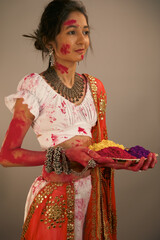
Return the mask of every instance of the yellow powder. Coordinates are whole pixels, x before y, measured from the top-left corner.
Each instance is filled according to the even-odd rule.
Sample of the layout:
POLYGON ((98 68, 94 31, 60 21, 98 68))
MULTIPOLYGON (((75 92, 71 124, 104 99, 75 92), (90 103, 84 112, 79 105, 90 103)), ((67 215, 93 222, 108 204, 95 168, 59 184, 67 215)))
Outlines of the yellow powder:
POLYGON ((94 144, 89 146, 89 149, 96 151, 98 151, 105 148, 110 147, 118 147, 124 150, 126 148, 122 145, 120 145, 110 140, 102 140, 102 141, 98 143, 94 143, 94 144))

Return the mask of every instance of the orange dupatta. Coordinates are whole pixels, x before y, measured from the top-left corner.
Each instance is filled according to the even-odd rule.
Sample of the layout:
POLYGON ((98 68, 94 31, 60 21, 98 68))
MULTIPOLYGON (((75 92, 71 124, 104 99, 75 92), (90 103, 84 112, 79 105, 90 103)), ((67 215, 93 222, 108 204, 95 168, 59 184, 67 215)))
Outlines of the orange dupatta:
MULTIPOLYGON (((84 240, 117 240, 116 227, 117 223, 116 216, 115 195, 114 188, 114 170, 110 168, 100 168, 96 167, 98 168, 93 169, 91 173, 92 179, 92 189, 91 196, 88 207, 84 229, 84 240)), ((106 118, 105 114, 106 112, 106 95, 104 87, 101 81, 87 74, 83 75, 89 80, 90 86, 95 104, 97 110, 97 114, 98 118, 97 123, 92 130, 93 142, 99 142, 103 139, 107 139, 106 118)))

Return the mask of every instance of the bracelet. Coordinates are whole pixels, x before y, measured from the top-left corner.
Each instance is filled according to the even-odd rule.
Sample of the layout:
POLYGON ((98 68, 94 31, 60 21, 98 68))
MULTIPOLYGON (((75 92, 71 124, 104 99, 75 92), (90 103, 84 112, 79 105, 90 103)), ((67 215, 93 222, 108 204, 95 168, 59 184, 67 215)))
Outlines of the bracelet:
POLYGON ((53 160, 52 165, 55 172, 55 173, 59 175, 60 174, 63 172, 62 163, 60 161, 62 149, 61 147, 56 147, 58 148, 55 148, 53 156, 53 160))
POLYGON ((71 173, 70 168, 69 160, 68 159, 66 156, 64 151, 62 147, 59 147, 55 148, 51 147, 47 149, 45 165, 45 168, 48 173, 52 173, 50 172, 55 171, 55 173, 59 175, 60 174, 63 172, 68 175, 71 173))
POLYGON ((54 148, 52 147, 48 148, 47 150, 45 164, 45 168, 48 173, 50 173, 54 170, 52 165, 53 159, 54 148))
POLYGON ((70 163, 67 157, 66 156, 64 151, 62 151, 62 164, 63 172, 68 175, 71 173, 70 167, 70 163))
POLYGON ((90 168, 95 168, 97 164, 96 163, 92 158, 91 160, 89 160, 88 164, 81 172, 77 172, 71 169, 71 171, 70 172, 79 177, 83 176, 84 173, 90 168))

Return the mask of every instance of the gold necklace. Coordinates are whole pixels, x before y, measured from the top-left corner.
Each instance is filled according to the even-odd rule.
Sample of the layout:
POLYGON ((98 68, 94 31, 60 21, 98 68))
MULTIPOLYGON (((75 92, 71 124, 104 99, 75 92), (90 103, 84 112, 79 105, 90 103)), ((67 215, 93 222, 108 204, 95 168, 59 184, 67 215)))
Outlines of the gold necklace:
POLYGON ((75 72, 74 83, 71 89, 64 85, 64 84, 60 79, 57 74, 54 68, 53 67, 49 67, 43 74, 43 75, 48 83, 57 91, 57 93, 61 94, 62 96, 68 100, 73 103, 77 102, 83 95, 84 86, 84 82, 83 78, 82 78, 76 73, 75 72))

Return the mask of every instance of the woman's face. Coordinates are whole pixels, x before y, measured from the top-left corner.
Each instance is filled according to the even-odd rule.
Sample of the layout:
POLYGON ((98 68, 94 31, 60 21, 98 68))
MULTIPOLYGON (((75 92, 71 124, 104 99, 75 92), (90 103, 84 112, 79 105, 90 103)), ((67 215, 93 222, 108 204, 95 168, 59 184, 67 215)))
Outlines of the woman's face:
POLYGON ((85 16, 81 13, 77 11, 76 12, 72 12, 67 19, 63 24, 60 32, 57 36, 56 39, 56 43, 54 42, 51 43, 54 49, 55 53, 55 58, 57 62, 62 62, 66 61, 71 62, 78 62, 82 60, 83 60, 85 54, 89 46, 89 27, 86 20, 85 16))

